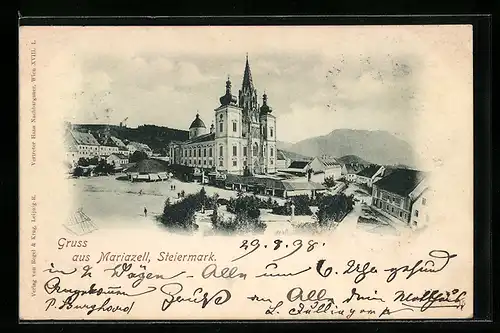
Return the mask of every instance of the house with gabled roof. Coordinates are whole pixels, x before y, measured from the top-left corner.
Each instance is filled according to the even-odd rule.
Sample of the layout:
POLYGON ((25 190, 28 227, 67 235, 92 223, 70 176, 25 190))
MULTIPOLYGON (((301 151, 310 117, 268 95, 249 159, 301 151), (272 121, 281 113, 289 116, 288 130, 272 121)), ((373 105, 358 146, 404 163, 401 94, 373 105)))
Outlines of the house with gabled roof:
POLYGON ((76 145, 78 152, 79 158, 83 157, 86 158, 98 157, 100 152, 100 144, 94 136, 90 132, 81 132, 70 130, 65 134, 70 137, 74 140, 75 147, 76 145))
POLYGON ((426 177, 425 173, 417 170, 407 169, 397 169, 385 177, 380 179, 373 183, 372 198, 372 206, 384 213, 406 223, 410 222, 412 207, 417 199, 427 187, 426 177))
POLYGON ((379 165, 373 164, 363 169, 356 174, 355 182, 358 184, 364 184, 368 186, 368 187, 372 187, 373 183, 377 180, 381 178, 381 177, 384 173, 385 167, 379 165))
POLYGON ((321 183, 327 178, 333 177, 334 180, 341 178, 342 166, 335 157, 327 156, 325 155, 320 157, 316 157, 309 163, 309 168, 313 170, 313 176, 315 180, 321 183))

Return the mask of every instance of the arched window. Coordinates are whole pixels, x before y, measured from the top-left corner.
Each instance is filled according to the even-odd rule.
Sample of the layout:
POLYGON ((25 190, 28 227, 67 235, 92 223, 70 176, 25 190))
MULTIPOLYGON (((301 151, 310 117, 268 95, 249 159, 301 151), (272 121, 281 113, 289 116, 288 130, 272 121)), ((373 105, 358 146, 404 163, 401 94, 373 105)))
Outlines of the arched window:
POLYGON ((257 143, 255 143, 253 147, 253 154, 254 156, 258 156, 258 154, 259 148, 257 143))

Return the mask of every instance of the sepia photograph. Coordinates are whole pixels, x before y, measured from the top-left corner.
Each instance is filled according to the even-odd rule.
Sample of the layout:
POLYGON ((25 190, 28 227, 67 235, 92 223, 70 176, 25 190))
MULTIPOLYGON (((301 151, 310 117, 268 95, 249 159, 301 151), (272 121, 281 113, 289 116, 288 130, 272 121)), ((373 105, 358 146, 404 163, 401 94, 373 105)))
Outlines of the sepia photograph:
POLYGON ((254 233, 282 234, 304 232, 315 233, 330 232, 338 227, 359 229, 367 232, 397 235, 422 230, 434 219, 428 208, 433 202, 433 188, 429 181, 433 170, 440 162, 424 163, 430 158, 413 146, 415 121, 422 109, 418 78, 423 74, 422 61, 417 53, 384 52, 347 54, 337 49, 329 60, 321 49, 269 51, 264 48, 247 53, 244 41, 230 42, 217 54, 204 55, 205 49, 201 48, 179 55, 155 49, 133 49, 127 58, 117 51, 104 53, 99 50, 75 57, 81 67, 81 84, 69 99, 74 105, 66 114, 64 137, 68 182, 74 189, 78 206, 67 224, 68 231, 78 233, 109 227, 107 219, 114 215, 126 223, 156 226, 169 232, 200 233, 204 235, 254 233))

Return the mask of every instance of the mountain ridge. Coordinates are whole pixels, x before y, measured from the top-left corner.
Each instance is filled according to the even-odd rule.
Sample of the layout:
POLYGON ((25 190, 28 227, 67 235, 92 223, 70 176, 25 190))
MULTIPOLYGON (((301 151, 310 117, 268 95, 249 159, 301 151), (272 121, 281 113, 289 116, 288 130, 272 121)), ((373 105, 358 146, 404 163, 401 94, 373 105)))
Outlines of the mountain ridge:
MULTIPOLYGON (((319 156, 326 155, 333 156, 338 158, 346 156, 353 155, 367 162, 383 165, 394 165, 401 164, 411 166, 415 166, 414 152, 412 147, 405 141, 386 131, 380 130, 336 129, 327 134, 305 139, 293 144, 285 142, 286 150, 299 154, 307 156, 319 156)), ((277 143, 279 149, 283 142, 277 143)))

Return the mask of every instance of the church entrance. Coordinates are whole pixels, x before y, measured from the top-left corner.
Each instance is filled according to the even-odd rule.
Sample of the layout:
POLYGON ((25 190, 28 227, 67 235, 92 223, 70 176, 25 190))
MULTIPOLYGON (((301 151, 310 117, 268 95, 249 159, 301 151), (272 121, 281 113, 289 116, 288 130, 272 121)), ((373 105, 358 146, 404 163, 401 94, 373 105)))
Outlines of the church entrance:
POLYGON ((259 163, 257 159, 255 159, 253 165, 253 171, 255 174, 259 174, 261 173, 261 169, 259 163))

